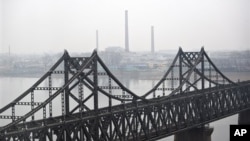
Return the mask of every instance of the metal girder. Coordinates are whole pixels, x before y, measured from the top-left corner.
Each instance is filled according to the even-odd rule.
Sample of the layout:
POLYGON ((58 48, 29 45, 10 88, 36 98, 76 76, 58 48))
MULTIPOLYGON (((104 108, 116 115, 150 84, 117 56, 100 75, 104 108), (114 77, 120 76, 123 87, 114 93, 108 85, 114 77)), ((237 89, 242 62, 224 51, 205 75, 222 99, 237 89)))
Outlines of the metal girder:
POLYGON ((64 132, 70 138, 76 140, 81 138, 85 140, 89 139, 94 140, 96 139, 96 135, 94 131, 93 124, 98 125, 99 137, 100 140, 148 140, 161 137, 162 136, 170 135, 179 131, 196 126, 205 124, 234 114, 243 110, 249 109, 250 95, 250 84, 244 84, 237 86, 226 85, 217 89, 207 89, 196 92, 189 92, 184 96, 175 96, 168 100, 159 99, 158 101, 152 101, 150 104, 146 103, 140 103, 139 106, 135 105, 131 107, 124 104, 120 105, 120 107, 110 112, 105 112, 99 111, 96 117, 95 113, 85 116, 83 114, 81 119, 73 116, 64 122, 57 122, 37 127, 33 126, 31 129, 12 131, 5 133, 6 138, 15 136, 15 138, 22 139, 25 135, 29 136, 37 134, 40 136, 48 136, 47 134, 51 132, 58 139, 63 139, 62 133, 64 132), (243 102, 241 98, 245 98, 243 102))
POLYGON ((148 92, 142 96, 138 96, 123 85, 109 70, 95 52, 89 57, 70 57, 66 51, 59 60, 49 71, 28 90, 12 102, 0 110, 0 118, 12 119, 12 122, 0 128, 0 140, 22 140, 26 141, 33 140, 47 141, 58 140, 72 140, 76 141, 91 140, 102 140, 113 141, 117 140, 126 141, 152 140, 160 138, 194 127, 206 124, 211 122, 237 113, 250 108, 250 82, 233 83, 221 73, 211 61, 203 49, 199 52, 184 52, 180 49, 171 66, 162 79, 148 92), (52 103, 56 97, 61 97, 61 105, 62 115, 54 116, 52 103), (30 111, 19 116, 16 116, 16 107, 20 105, 25 106, 29 106, 30 111), (35 93, 42 90, 48 93, 48 98, 43 101, 37 101, 35 93), (63 82, 62 86, 57 86, 53 80, 53 74, 63 77, 63 82), (100 99, 104 96, 108 100, 107 105, 103 107, 99 106, 100 99), (105 77, 106 83, 100 84, 99 77, 105 77), (36 119, 34 115, 41 111, 41 119, 36 119), (23 99, 29 96, 30 101, 24 102, 23 99), (112 105, 116 99, 121 104, 112 105), (11 115, 2 115, 9 110, 11 115), (205 88, 205 83, 209 83, 209 88, 205 88), (40 85, 46 81, 47 86, 40 85), (71 107, 71 102, 75 102, 73 107, 71 107), (49 117, 45 114, 49 110, 49 117), (90 100, 93 104, 87 105, 90 100), (158 91, 162 92, 159 95, 158 91))

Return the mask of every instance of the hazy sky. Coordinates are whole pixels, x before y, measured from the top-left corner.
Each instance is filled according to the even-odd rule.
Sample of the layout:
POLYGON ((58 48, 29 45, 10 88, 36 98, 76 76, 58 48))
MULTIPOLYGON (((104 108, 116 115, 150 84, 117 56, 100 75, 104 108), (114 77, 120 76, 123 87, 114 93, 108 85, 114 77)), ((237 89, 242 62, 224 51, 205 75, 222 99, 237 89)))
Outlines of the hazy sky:
POLYGON ((71 52, 82 52, 86 51, 91 52, 95 47, 95 34, 97 29, 99 32, 99 46, 100 50, 104 50, 107 46, 119 46, 124 48, 125 10, 128 10, 129 28, 129 39, 130 51, 150 51, 150 29, 153 24, 155 31, 155 51, 161 50, 176 49, 180 46, 185 50, 200 50, 200 46, 205 46, 205 50, 241 50, 250 49, 250 0, 0 0, 0 53, 7 52, 10 45, 12 53, 36 53, 63 52, 64 48, 71 52))

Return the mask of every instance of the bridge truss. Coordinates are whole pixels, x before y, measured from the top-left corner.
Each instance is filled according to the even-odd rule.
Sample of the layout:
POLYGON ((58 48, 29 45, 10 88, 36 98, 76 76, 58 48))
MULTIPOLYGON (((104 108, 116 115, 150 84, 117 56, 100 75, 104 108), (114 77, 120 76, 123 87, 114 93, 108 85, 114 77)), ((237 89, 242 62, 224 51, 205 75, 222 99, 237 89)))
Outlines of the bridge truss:
POLYGON ((234 83, 220 72, 203 49, 199 52, 184 52, 180 48, 170 67, 159 82, 150 90, 146 93, 140 96, 134 93, 123 85, 111 72, 98 55, 95 50, 90 57, 72 57, 65 51, 63 55, 51 68, 48 72, 44 75, 31 87, 13 101, 0 110, 0 120, 7 124, 0 127, 0 140, 13 141, 19 140, 30 141, 40 140, 43 141, 62 140, 66 141, 101 140, 152 140, 168 136, 180 131, 205 124, 237 113, 250 108, 250 85, 248 81, 244 82, 234 83))

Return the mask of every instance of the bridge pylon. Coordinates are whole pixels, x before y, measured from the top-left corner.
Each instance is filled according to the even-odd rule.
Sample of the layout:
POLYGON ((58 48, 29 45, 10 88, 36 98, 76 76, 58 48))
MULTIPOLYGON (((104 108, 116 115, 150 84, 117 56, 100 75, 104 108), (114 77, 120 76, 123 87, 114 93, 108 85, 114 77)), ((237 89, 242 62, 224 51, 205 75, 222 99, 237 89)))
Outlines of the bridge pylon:
POLYGON ((238 118, 238 124, 241 125, 250 125, 250 109, 247 110, 239 113, 238 118))
POLYGON ((197 127, 175 134, 174 139, 174 141, 211 141, 211 137, 213 130, 214 129, 208 126, 203 126, 201 127, 197 127))

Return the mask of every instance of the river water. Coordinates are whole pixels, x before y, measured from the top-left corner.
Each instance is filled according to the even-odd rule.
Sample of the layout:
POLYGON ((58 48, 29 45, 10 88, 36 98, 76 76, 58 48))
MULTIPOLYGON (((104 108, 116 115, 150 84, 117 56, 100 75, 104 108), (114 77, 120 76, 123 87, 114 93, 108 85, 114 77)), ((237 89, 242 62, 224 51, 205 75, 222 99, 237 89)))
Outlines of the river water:
MULTIPOLYGON (((0 76, 0 108, 1 108, 13 100, 22 93, 35 83, 39 78, 37 77, 14 77, 0 76)), ((214 131, 212 135, 212 141, 229 141, 229 125, 232 124, 237 124, 238 116, 239 115, 235 115, 230 117, 214 122, 209 125, 214 128, 214 131)), ((129 86, 129 90, 130 89, 136 93, 143 93, 147 92, 147 90, 151 89, 153 85, 158 81, 154 80, 151 80, 135 78, 128 79, 126 79, 125 85, 129 86)), ((250 72, 231 72, 229 73, 223 73, 233 81, 239 81, 250 80, 250 72)), ((171 136, 160 140, 161 141, 173 141, 175 137, 171 136)), ((1 126, 4 123, 0 123, 1 126)))

